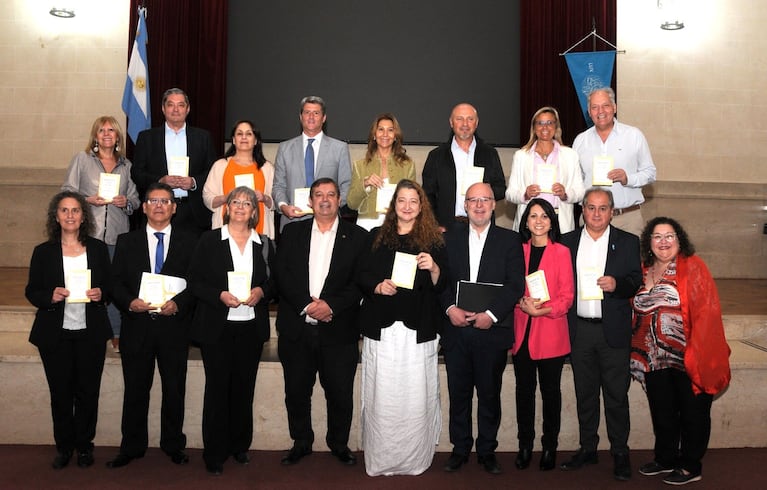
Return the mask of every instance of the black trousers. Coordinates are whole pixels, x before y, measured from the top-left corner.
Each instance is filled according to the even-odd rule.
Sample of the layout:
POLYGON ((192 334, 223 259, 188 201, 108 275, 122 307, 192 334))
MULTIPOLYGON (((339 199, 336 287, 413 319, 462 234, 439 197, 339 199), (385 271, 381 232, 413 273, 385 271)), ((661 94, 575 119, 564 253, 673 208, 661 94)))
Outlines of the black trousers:
POLYGON ((477 395, 477 420, 478 432, 476 442, 476 453, 483 456, 494 453, 498 445, 497 434, 501 419, 501 395, 502 379, 508 358, 508 349, 500 348, 489 342, 485 331, 467 327, 455 329, 458 337, 449 347, 443 350, 447 374, 450 405, 449 431, 454 453, 468 455, 471 451, 474 441, 472 434, 472 404, 475 387, 477 395))
POLYGON ((605 418, 612 455, 628 454, 628 439, 630 428, 628 393, 630 382, 630 347, 618 348, 609 346, 604 336, 603 324, 586 322, 578 319, 577 334, 571 349, 571 358, 575 387, 579 425, 580 447, 586 451, 597 451, 599 437, 597 433, 600 419, 600 393, 604 399, 605 418))
POLYGON ((163 330, 168 326, 162 324, 163 319, 158 319, 155 328, 148 329, 144 343, 139 350, 134 350, 123 343, 121 351, 123 376, 125 388, 123 403, 121 453, 134 457, 143 456, 148 446, 148 412, 156 362, 162 385, 162 394, 160 440, 160 448, 169 454, 182 450, 186 447, 186 437, 183 431, 188 350, 188 345, 182 332, 175 336, 163 330))
POLYGON ((257 370, 263 348, 263 341, 257 340, 255 333, 255 320, 246 322, 227 322, 223 333, 216 344, 202 344, 201 351, 206 376, 202 422, 202 431, 204 448, 203 458, 207 465, 221 465, 230 455, 249 450, 253 435, 253 404, 257 370))
POLYGON ((317 374, 325 393, 327 416, 326 445, 333 450, 342 450, 347 448, 353 412, 353 397, 354 381, 359 359, 359 347, 357 342, 346 344, 321 345, 319 338, 319 327, 307 324, 303 333, 295 342, 280 335, 278 342, 278 351, 283 370, 285 386, 285 398, 290 435, 295 445, 310 448, 314 441, 314 435, 311 417, 311 399, 317 374))
POLYGON ((694 395, 690 379, 685 372, 671 368, 645 373, 646 389, 655 437, 655 460, 663 466, 684 469, 695 475, 702 472, 702 459, 706 451, 710 435, 711 425, 710 410, 714 396, 704 393, 694 395))
POLYGON ((84 331, 63 331, 61 339, 54 349, 39 349, 50 391, 54 438, 58 452, 87 451, 92 449, 96 430, 101 379, 104 365, 106 344, 99 341, 95 342, 87 338, 84 331))
POLYGON ((544 450, 556 450, 558 446, 558 437, 561 425, 561 392, 560 385, 565 356, 536 360, 531 360, 528 348, 527 337, 513 358, 516 384, 516 402, 519 448, 532 450, 535 434, 535 406, 536 374, 539 380, 542 400, 543 430, 541 441, 544 450))

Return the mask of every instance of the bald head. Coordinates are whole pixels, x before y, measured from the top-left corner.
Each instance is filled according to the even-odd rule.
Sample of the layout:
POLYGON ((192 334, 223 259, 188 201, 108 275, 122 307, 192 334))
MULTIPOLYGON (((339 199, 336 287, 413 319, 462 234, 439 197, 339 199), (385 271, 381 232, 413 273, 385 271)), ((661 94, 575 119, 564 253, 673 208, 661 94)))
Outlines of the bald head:
POLYGON ((467 103, 462 103, 455 106, 452 111, 449 122, 455 136, 459 140, 463 142, 470 142, 473 138, 478 125, 478 112, 473 106, 467 103))

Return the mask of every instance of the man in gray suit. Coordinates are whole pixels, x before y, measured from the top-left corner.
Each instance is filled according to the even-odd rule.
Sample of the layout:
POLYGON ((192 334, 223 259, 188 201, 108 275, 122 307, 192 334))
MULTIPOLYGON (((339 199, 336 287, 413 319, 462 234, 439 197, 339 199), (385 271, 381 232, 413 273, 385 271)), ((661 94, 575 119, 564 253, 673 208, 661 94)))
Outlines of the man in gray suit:
POLYGON ((307 96, 301 100, 299 117, 303 131, 301 135, 281 143, 278 148, 275 161, 275 172, 272 195, 281 213, 280 230, 288 223, 305 219, 312 216, 301 211, 308 209, 308 202, 293 203, 295 188, 309 188, 316 179, 323 177, 330 178, 337 182, 340 189, 341 205, 345 204, 351 178, 351 162, 348 144, 323 134, 323 126, 326 120, 325 103, 323 99, 317 96, 307 96))

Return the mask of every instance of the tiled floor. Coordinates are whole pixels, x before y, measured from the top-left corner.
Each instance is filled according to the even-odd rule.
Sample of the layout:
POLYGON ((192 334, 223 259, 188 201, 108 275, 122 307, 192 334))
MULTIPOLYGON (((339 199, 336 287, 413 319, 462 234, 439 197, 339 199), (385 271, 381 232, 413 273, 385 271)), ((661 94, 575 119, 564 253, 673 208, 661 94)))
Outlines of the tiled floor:
MULTIPOLYGON (((735 279, 720 279, 716 281, 719 291, 723 314, 732 315, 767 315, 767 279, 747 279, 743 280, 735 279)), ((30 306, 24 296, 24 290, 27 280, 28 268, 0 268, 0 306, 30 306)))

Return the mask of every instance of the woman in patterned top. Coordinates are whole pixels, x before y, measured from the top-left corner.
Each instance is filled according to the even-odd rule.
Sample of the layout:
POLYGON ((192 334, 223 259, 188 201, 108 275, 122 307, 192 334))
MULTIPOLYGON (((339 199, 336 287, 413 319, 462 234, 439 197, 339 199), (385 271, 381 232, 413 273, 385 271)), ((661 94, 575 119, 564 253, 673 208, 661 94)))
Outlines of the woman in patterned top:
POLYGON ((639 468, 642 475, 668 474, 663 481, 669 484, 680 485, 700 480, 702 471, 701 460, 707 448, 711 427, 710 410, 714 395, 724 390, 730 381, 729 356, 730 350, 725 339, 719 300, 716 286, 704 262, 696 255, 685 231, 677 221, 664 217, 657 217, 647 223, 640 238, 640 248, 643 262, 644 284, 633 299, 635 317, 632 342, 631 363, 632 376, 641 383, 647 394, 655 438, 655 459, 639 468))

